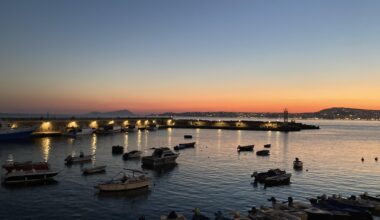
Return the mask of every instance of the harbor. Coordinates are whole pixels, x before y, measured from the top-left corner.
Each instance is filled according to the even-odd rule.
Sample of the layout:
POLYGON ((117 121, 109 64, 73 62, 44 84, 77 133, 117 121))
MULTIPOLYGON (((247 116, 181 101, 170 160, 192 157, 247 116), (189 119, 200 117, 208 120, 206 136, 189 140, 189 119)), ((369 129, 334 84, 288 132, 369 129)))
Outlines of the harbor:
POLYGON ((190 220, 194 209, 199 208, 202 214, 213 219, 216 212, 220 211, 226 216, 231 217, 231 212, 239 212, 242 217, 247 216, 254 206, 259 210, 262 205, 271 207, 273 203, 267 200, 273 196, 279 201, 287 201, 288 197, 293 197, 295 201, 310 204, 309 199, 325 194, 329 196, 342 194, 342 196, 359 195, 367 191, 369 195, 377 195, 380 183, 378 177, 379 165, 374 158, 380 156, 380 151, 375 146, 378 141, 378 126, 372 122, 356 122, 324 121, 319 130, 306 130, 299 132, 258 131, 244 130, 166 128, 154 130, 141 129, 130 132, 120 132, 110 135, 92 134, 73 137, 67 136, 37 137, 21 142, 0 142, 0 158, 4 163, 11 153, 15 161, 49 162, 49 169, 59 171, 52 182, 41 184, 1 185, 0 190, 4 211, 13 204, 18 204, 21 198, 25 201, 22 212, 10 211, 4 212, 0 210, 0 217, 4 218, 5 213, 16 218, 34 214, 35 218, 63 216, 77 218, 139 219, 143 216, 147 219, 157 219, 174 211, 190 220), (141 170, 150 179, 149 188, 123 192, 100 192, 95 186, 118 176, 124 169, 141 170), (154 168, 142 166, 142 158, 151 155, 158 147, 167 147, 179 155, 174 165, 154 168), (263 183, 254 184, 253 172, 265 172, 276 167, 292 175, 289 184, 267 187, 263 183), (84 155, 84 163, 65 164, 65 159, 69 154, 79 158, 81 151, 84 155), (113 153, 113 146, 123 146, 123 153, 142 152, 134 157, 124 159, 123 154, 113 153), (302 169, 294 169, 296 156, 304 163, 302 169), (265 149, 271 151, 267 157, 259 156, 255 153, 265 149), (238 146, 253 146, 252 151, 237 151, 238 146), (174 151, 174 146, 186 146, 195 142, 196 145, 174 151), (26 206, 32 202, 41 204, 41 207, 26 206), (342 145, 347 153, 341 158, 342 145), (49 207, 51 211, 41 211, 43 207, 49 207), (83 175, 84 170, 94 174, 83 175), (91 161, 85 158, 91 154, 91 161))

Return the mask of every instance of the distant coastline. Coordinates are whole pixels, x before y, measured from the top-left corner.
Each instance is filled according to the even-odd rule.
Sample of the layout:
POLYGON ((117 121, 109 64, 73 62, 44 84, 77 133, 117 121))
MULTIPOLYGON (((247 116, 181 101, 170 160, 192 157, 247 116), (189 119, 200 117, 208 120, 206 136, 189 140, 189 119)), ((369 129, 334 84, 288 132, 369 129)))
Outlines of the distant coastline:
MULTIPOLYGON (((117 110, 119 111, 101 112, 92 112, 84 114, 52 114, 46 113, 42 114, 22 113, 0 113, 0 118, 6 119, 7 118, 73 118, 77 117, 82 118, 116 118, 139 117, 143 116, 152 117, 185 117, 208 118, 253 118, 282 119, 285 113, 281 112, 227 112, 223 111, 211 112, 168 112, 156 114, 138 114, 128 110, 117 110)), ((293 113, 289 112, 289 119, 312 119, 335 120, 359 120, 380 121, 380 110, 357 109, 353 108, 335 107, 321 110, 317 112, 293 113)))

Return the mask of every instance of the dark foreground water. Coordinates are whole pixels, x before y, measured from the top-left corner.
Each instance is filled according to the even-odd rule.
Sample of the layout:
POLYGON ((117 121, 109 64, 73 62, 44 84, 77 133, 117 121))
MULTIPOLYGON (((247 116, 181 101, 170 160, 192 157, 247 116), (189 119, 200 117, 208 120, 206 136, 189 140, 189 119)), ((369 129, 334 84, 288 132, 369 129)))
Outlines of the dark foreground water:
POLYGON ((272 196, 285 200, 289 195, 306 202, 306 198, 323 194, 341 193, 345 195, 358 194, 366 191, 372 194, 380 194, 380 162, 376 163, 373 158, 380 157, 380 122, 312 121, 312 123, 321 125, 321 129, 290 133, 255 131, 204 130, 196 129, 169 129, 150 132, 140 132, 102 136, 85 136, 77 139, 61 138, 39 138, 26 143, 0 143, 0 155, 1 165, 11 153, 17 161, 31 160, 36 161, 48 161, 53 168, 61 170, 60 174, 56 177, 57 183, 48 185, 15 187, 0 186, 0 219, 45 219, 49 218, 62 219, 72 218, 77 219, 136 219, 143 214, 149 219, 159 219, 159 216, 175 210, 190 218, 192 208, 197 207, 210 216, 217 211, 229 212, 236 209, 243 213, 255 205, 269 204, 266 199, 272 196), (140 191, 129 193, 99 194, 93 187, 96 183, 111 178, 124 168, 141 168, 140 161, 123 161, 121 156, 112 156, 111 145, 124 145, 126 150, 142 150, 146 154, 151 154, 149 148, 160 146, 173 146, 184 141, 183 134, 192 134, 197 144, 196 148, 181 151, 177 166, 167 170, 146 170, 153 180, 149 191, 140 191), (274 187, 265 189, 261 186, 255 187, 251 184, 250 174, 254 171, 265 171, 271 168, 281 168, 293 173, 290 186, 274 187), (92 164, 68 166, 64 166, 64 158, 69 154, 81 151, 90 154, 96 153, 94 165, 107 165, 107 173, 85 177, 81 175, 81 169, 92 164), (236 145, 256 143, 255 152, 268 142, 272 144, 270 157, 258 157, 253 153, 236 153, 236 145), (300 172, 293 171, 292 164, 295 157, 299 157, 304 163, 304 170, 300 172), (360 161, 361 157, 365 158, 364 164, 360 161))

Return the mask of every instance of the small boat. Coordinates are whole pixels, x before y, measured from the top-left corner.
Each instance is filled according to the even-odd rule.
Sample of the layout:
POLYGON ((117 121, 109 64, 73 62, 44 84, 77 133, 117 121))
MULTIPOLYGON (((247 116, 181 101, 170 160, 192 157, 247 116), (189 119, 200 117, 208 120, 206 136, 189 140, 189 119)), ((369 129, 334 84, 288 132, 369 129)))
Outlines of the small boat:
POLYGON ((290 182, 291 174, 279 169, 271 169, 266 172, 260 172, 262 173, 254 172, 251 176, 251 177, 255 177, 255 181, 257 184, 257 182, 265 184, 268 186, 285 185, 289 184, 290 182))
POLYGON ((303 169, 303 162, 298 159, 300 158, 295 158, 294 163, 293 161, 293 165, 294 169, 299 170, 303 169))
POLYGON ((147 127, 146 129, 150 131, 154 131, 158 130, 158 128, 157 124, 152 124, 148 126, 147 127))
POLYGON ((112 153, 115 154, 123 154, 124 150, 124 147, 119 145, 114 145, 116 146, 112 146, 112 153))
POLYGON ((137 129, 135 125, 128 125, 127 132, 135 132, 137 129))
POLYGON ((170 214, 166 216, 164 215, 160 217, 160 220, 188 220, 181 214, 177 214, 177 213, 173 211, 169 213, 170 214))
POLYGON ((369 193, 365 192, 364 194, 360 195, 361 199, 366 200, 368 200, 378 202, 380 203, 380 196, 371 196, 367 194, 369 193))
POLYGON ((69 165, 75 163, 82 163, 91 162, 92 160, 93 155, 84 155, 82 151, 79 156, 74 156, 70 155, 65 158, 65 163, 69 165))
POLYGON ((121 132, 121 126, 115 126, 112 124, 108 124, 110 125, 105 125, 100 127, 96 130, 95 131, 96 134, 111 134, 121 132))
POLYGON ((93 134, 94 130, 93 128, 68 128, 67 127, 66 132, 63 133, 64 136, 75 137, 85 135, 89 135, 93 134))
POLYGON ((253 220, 302 220, 302 218, 295 215, 291 213, 287 212, 283 210, 279 210, 271 208, 265 207, 259 208, 261 209, 257 209, 254 207, 249 211, 247 212, 249 213, 248 217, 253 220))
POLYGON ((140 151, 135 150, 128 152, 123 155, 123 158, 124 160, 136 158, 140 158, 142 154, 142 152, 140 151))
POLYGON ((9 155, 7 162, 1 166, 8 172, 10 172, 13 170, 20 170, 27 171, 35 169, 33 170, 49 170, 49 164, 46 162, 35 162, 33 163, 32 161, 20 162, 14 162, 13 160, 13 156, 9 155))
POLYGON ((174 147, 174 150, 179 150, 189 148, 194 148, 196 143, 197 142, 191 142, 189 143, 181 143, 174 147))
POLYGON ((85 175, 87 175, 92 174, 105 172, 106 166, 96 166, 98 167, 86 168, 82 169, 82 173, 85 175))
POLYGON ((271 144, 266 144, 265 143, 264 148, 271 148, 271 144))
POLYGON ((2 177, 2 180, 4 184, 11 184, 22 183, 35 182, 46 181, 50 180, 59 173, 59 171, 51 170, 36 170, 32 169, 32 170, 25 171, 17 170, 19 171, 13 170, 13 171, 6 174, 2 177))
POLYGON ((121 178, 115 179, 110 180, 110 181, 98 184, 98 185, 94 187, 97 188, 101 191, 125 191, 138 189, 142 188, 149 187, 150 179, 150 178, 145 176, 143 172, 139 170, 128 169, 124 169, 132 172, 132 176, 128 176, 126 173, 122 172, 119 174, 122 174, 121 178), (142 175, 136 176, 135 177, 135 173, 139 173, 142 175))
POLYGON ((260 150, 256 152, 256 155, 259 156, 269 156, 270 151, 268 150, 260 150))
POLYGON ((246 145, 244 146, 238 145, 237 149, 239 152, 242 151, 253 151, 254 147, 254 145, 246 145))
POLYGON ((184 138, 187 139, 192 139, 194 137, 191 135, 184 135, 184 138))
POLYGON ((151 156, 148 156, 142 157, 142 164, 146 166, 158 166, 171 164, 175 164, 176 162, 176 160, 179 155, 180 154, 175 153, 167 147, 163 147, 159 148, 155 148, 151 156))

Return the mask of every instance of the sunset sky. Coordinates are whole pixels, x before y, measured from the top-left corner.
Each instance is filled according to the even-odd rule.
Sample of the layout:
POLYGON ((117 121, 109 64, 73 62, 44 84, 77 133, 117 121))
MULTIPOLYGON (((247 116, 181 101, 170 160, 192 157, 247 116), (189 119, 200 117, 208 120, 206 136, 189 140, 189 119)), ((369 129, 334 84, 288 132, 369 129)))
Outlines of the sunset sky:
POLYGON ((307 1, 283 0, 224 0, 100 1, 93 0, 41 1, 26 1, 1 0, 0 8, 0 112, 63 113, 77 113, 126 109, 136 112, 229 111, 278 112, 287 107, 290 112, 307 112, 329 107, 347 107, 380 109, 380 1, 336 0, 307 1))

